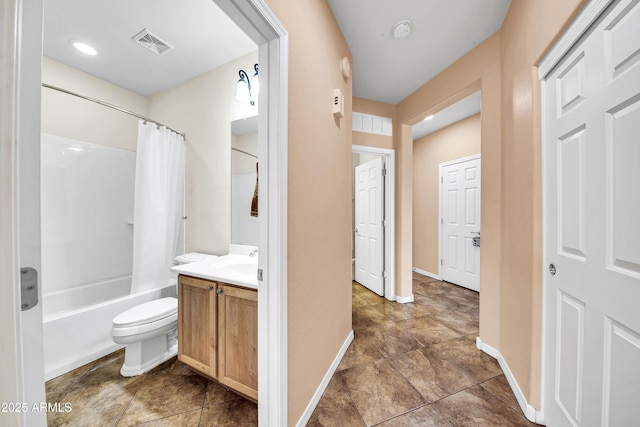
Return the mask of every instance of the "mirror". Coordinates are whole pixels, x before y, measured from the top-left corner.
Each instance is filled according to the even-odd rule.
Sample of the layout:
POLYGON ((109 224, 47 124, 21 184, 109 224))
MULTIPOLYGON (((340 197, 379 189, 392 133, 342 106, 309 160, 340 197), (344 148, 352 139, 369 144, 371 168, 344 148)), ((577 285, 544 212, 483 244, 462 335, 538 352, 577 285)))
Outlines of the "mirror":
POLYGON ((257 180, 258 154, 258 115, 231 122, 231 232, 231 244, 257 245, 259 240, 259 231, 257 201, 257 193, 258 184, 257 180))

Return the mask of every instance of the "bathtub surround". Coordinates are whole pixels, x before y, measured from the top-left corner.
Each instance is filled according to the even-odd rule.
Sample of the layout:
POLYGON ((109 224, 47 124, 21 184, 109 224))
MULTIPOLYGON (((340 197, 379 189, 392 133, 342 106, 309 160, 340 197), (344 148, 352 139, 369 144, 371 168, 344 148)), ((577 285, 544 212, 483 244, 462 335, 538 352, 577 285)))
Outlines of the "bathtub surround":
POLYGON ((169 270, 177 253, 180 230, 183 220, 185 161, 185 146, 184 137, 164 127, 158 127, 155 123, 139 121, 137 150, 133 235, 133 268, 131 292, 135 293, 157 288, 165 283, 169 277, 169 270))
POLYGON ((42 276, 43 314, 46 322, 48 316, 71 310, 75 310, 129 294, 131 285, 134 185, 136 154, 130 151, 49 134, 42 134, 41 141, 42 276))

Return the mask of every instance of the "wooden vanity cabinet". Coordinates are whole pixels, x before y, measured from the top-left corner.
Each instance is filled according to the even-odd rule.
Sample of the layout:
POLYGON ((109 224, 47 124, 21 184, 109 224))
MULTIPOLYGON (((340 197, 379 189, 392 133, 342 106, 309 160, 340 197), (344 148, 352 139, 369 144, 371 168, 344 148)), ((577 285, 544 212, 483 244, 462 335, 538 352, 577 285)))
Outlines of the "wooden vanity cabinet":
POLYGON ((255 290, 219 284, 218 305, 218 378, 219 382, 257 401, 258 374, 257 345, 258 340, 257 329, 257 291, 255 290))
POLYGON ((178 359, 200 373, 257 402, 258 371, 257 348, 258 342, 257 313, 257 290, 181 275, 178 280, 178 359))
POLYGON ((217 380, 217 305, 216 282, 180 275, 178 282, 178 359, 198 371, 212 378, 217 380))

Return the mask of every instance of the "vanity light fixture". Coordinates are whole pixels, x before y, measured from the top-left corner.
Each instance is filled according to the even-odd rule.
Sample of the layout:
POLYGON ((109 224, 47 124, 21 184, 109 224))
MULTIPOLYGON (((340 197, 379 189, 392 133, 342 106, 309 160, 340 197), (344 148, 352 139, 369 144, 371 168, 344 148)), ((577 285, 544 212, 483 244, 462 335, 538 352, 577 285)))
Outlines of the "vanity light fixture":
POLYGON ((236 88, 235 97, 238 102, 249 103, 253 106, 260 90, 258 66, 257 62, 254 66, 255 73, 250 79, 248 75, 244 70, 240 69, 239 74, 240 78, 237 83, 236 88))
POLYGON ((99 51, 95 48, 92 46, 86 43, 78 41, 72 41, 72 46, 77 50, 87 55, 94 56, 98 55, 99 51))

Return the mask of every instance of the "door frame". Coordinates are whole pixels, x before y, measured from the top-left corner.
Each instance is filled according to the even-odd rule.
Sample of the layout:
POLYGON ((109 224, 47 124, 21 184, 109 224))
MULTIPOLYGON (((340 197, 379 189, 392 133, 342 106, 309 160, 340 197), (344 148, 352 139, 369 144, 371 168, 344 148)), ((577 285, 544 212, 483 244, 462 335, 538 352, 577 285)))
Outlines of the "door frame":
MULTIPOLYGON (((261 73, 263 82, 258 101, 265 107, 259 117, 259 152, 261 160, 260 180, 264 183, 265 197, 260 197, 260 241, 263 248, 259 261, 264 277, 259 289, 259 323, 264 329, 259 335, 259 421, 261 426, 287 424, 288 404, 287 381, 287 222, 288 102, 288 34, 263 0, 213 0, 259 47, 259 61, 266 65, 261 73)), ((2 171, 0 175, 0 201, 4 207, 0 222, 2 267, 0 274, 2 279, 1 294, 2 320, 0 328, 3 347, 6 343, 2 372, 7 371, 0 392, 3 402, 23 402, 26 383, 24 374, 38 369, 26 365, 22 352, 22 334, 18 272, 20 267, 18 186, 18 147, 22 145, 21 130, 26 129, 33 111, 37 112, 37 124, 40 118, 40 108, 34 108, 34 94, 40 95, 41 75, 21 65, 24 58, 42 60, 42 0, 1 0, 0 7, 3 12, 0 48, 9 60, 2 63, 2 87, 12 89, 12 94, 1 98, 0 122, 2 126, 0 144, 2 171), (26 32, 35 22, 40 26, 40 31, 26 32)), ((36 423, 27 423, 25 414, 17 413, 1 414, 8 425, 43 425, 47 421, 42 414, 36 423)))
MULTIPOLYGON (((481 160, 481 153, 469 156, 444 162, 439 164, 439 191, 438 218, 442 220, 438 224, 438 261, 443 260, 443 251, 442 251, 444 239, 443 232, 442 215, 443 211, 444 195, 442 190, 443 186, 443 169, 448 166, 472 160, 481 160)), ((442 262, 438 262, 438 280, 442 280, 442 262)), ((479 187, 480 193, 480 211, 482 207, 482 202, 481 181, 479 187)), ((480 219, 480 228, 482 228, 482 219, 480 219)), ((479 277, 481 273, 479 264, 479 277)), ((481 180, 481 173, 479 179, 481 180)))
POLYGON ((549 287, 548 276, 545 268, 549 256, 546 252, 547 243, 549 238, 548 233, 548 222, 546 205, 548 178, 546 160, 547 147, 550 141, 546 141, 545 122, 545 91, 546 79, 563 58, 595 22, 614 0, 589 0, 557 41, 546 54, 538 66, 538 76, 541 82, 541 126, 542 184, 542 238, 543 258, 541 275, 542 279, 542 324, 541 361, 541 409, 536 413, 535 422, 542 424, 546 423, 545 417, 546 401, 548 397, 545 392, 548 382, 551 378, 548 365, 546 367, 545 356, 550 336, 547 332, 549 324, 548 317, 550 312, 556 308, 547 306, 549 287))
POLYGON ((384 297, 389 300, 403 303, 411 301, 400 300, 395 293, 395 191, 395 150, 358 145, 352 145, 352 153, 365 154, 375 154, 383 157, 383 163, 387 172, 384 181, 384 189, 385 193, 384 206, 384 217, 387 222, 384 233, 384 270, 387 274, 384 278, 384 297))

